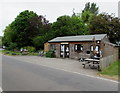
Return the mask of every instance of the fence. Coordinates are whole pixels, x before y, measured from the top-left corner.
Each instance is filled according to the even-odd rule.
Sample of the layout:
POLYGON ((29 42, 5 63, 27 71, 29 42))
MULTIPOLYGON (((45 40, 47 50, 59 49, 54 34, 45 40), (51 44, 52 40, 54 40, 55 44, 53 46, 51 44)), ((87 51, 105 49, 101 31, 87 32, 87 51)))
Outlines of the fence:
POLYGON ((108 56, 100 59, 100 69, 102 70, 107 67, 112 63, 114 62, 114 55, 110 55, 112 56, 108 56))

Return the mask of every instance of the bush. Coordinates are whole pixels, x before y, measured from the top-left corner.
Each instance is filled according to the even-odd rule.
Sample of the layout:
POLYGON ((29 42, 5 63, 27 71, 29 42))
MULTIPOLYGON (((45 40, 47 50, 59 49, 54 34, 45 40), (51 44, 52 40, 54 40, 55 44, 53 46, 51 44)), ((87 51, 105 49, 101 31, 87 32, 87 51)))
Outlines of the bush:
POLYGON ((45 56, 50 58, 54 58, 55 56, 55 55, 54 51, 50 51, 46 52, 45 56))
POLYGON ((11 55, 18 55, 16 53, 12 53, 11 55))
POLYGON ((27 46, 27 47, 22 48, 28 50, 28 52, 35 52, 37 50, 35 48, 31 46, 27 46))
POLYGON ((5 52, 5 54, 10 54, 10 52, 5 52))
POLYGON ((22 55, 28 55, 28 52, 22 52, 22 55))
POLYGON ((33 43, 36 48, 37 49, 42 48, 43 49, 44 48, 44 44, 46 41, 45 37, 43 36, 38 36, 34 38, 33 39, 33 43))
POLYGON ((13 50, 17 48, 17 44, 15 43, 10 43, 9 47, 5 48, 8 50, 13 50))

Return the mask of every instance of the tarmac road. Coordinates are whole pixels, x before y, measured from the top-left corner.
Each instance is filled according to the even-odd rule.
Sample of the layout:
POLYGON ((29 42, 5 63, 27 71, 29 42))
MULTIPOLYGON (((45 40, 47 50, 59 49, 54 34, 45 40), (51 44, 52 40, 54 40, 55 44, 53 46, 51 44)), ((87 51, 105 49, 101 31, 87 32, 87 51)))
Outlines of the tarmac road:
POLYGON ((118 83, 116 82, 111 81, 102 79, 96 78, 91 77, 79 74, 56 69, 43 66, 31 63, 26 62, 22 62, 19 60, 15 59, 11 57, 5 56, 3 54, 2 59, 2 89, 5 91, 118 91, 118 83))

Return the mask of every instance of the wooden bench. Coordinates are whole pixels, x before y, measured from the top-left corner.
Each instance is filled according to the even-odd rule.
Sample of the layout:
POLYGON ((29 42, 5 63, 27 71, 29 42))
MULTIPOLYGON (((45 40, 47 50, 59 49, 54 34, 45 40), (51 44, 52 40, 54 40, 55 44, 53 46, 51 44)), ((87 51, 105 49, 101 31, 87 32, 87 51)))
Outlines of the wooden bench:
POLYGON ((100 61, 100 60, 95 59, 90 59, 88 58, 84 59, 84 63, 83 61, 82 64, 84 69, 87 64, 92 68, 95 69, 95 65, 97 65, 97 69, 100 70, 100 63, 99 65, 100 61))

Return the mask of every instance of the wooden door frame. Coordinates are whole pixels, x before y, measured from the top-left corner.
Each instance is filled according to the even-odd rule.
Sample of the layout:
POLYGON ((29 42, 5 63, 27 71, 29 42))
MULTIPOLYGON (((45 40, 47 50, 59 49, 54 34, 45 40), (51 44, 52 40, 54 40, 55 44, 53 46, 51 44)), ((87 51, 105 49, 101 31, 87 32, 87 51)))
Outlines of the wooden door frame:
POLYGON ((66 58, 70 58, 69 57, 70 55, 70 49, 69 44, 60 44, 60 57, 66 58), (69 56, 67 57, 66 56, 66 47, 65 49, 66 45, 68 45, 68 50, 69 56), (61 45, 64 45, 64 48, 63 55, 61 55, 62 51, 61 50, 61 45))

